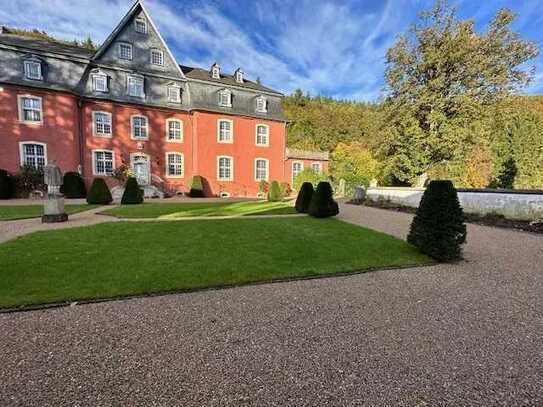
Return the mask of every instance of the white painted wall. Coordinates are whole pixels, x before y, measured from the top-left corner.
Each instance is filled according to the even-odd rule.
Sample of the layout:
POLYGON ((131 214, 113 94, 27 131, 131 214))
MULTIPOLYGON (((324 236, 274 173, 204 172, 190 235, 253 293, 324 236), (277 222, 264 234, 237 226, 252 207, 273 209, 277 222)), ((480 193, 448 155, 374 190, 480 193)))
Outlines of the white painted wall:
MULTIPOLYGON (((460 202, 465 212, 483 215, 492 213, 502 215, 510 219, 517 219, 528 220, 543 219, 543 194, 525 194, 504 192, 502 193, 478 192, 458 192, 460 202)), ((386 200, 395 204, 417 208, 424 192, 423 188, 381 187, 367 189, 367 198, 374 201, 381 200, 386 200)))

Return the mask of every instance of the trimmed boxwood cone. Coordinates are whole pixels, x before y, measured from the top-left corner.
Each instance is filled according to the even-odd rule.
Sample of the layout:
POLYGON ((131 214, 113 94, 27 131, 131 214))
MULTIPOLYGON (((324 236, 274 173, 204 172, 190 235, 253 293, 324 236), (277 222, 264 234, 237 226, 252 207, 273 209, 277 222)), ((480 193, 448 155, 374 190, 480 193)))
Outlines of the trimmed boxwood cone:
POLYGON ((141 204, 143 201, 143 190, 139 186, 135 177, 129 177, 126 183, 124 192, 120 203, 124 205, 129 204, 141 204))
POLYGON ((201 176, 197 175, 196 175, 192 177, 191 184, 190 192, 189 193, 190 197, 204 197, 203 181, 201 176))
POLYGON ((268 197, 268 201, 273 202, 277 202, 282 200, 281 188, 280 187, 279 183, 276 181, 272 181, 269 188, 268 197))
POLYGON ((411 226, 407 241, 415 246, 423 253, 441 262, 447 262, 460 259, 462 255, 461 245, 466 241, 466 228, 463 211, 460 205, 456 189, 451 181, 440 180, 430 182, 424 193, 411 226))
POLYGON ((312 197, 308 210, 308 212, 311 216, 319 218, 323 218, 337 215, 339 211, 338 203, 333 200, 333 191, 331 186, 329 182, 323 181, 318 183, 318 185, 312 197))
POLYGON ((113 200, 109 189, 104 179, 100 178, 95 178, 92 183, 91 187, 87 196, 87 203, 92 204, 106 205, 110 204, 113 200))
POLYGON ((314 193, 314 189, 312 183, 308 182, 304 182, 301 187, 296 200, 295 208, 298 213, 307 213, 312 197, 314 193))
POLYGON ((67 198, 86 198, 86 190, 84 182, 82 176, 77 172, 66 172, 63 177, 63 184, 60 189, 60 192, 67 198))
POLYGON ((0 169, 0 199, 8 199, 12 198, 15 194, 15 181, 11 175, 6 170, 0 169))

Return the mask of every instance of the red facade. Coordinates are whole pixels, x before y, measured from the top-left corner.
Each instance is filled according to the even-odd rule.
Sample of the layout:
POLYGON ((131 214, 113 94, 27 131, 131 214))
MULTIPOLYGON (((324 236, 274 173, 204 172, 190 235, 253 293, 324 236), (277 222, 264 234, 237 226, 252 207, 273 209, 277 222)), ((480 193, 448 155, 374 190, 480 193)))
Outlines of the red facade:
MULTIPOLYGON (((189 189, 192 176, 199 175, 204 178, 207 195, 218 196, 224 193, 230 196, 257 196, 259 182, 256 178, 255 167, 257 158, 267 164, 266 175, 269 182, 273 180, 291 182, 291 168, 285 158, 286 122, 199 111, 188 112, 80 98, 65 92, 46 91, 9 85, 4 85, 0 94, 0 167, 15 173, 24 161, 21 143, 38 143, 45 146, 45 161, 55 160, 63 172, 81 170, 88 185, 96 175, 93 159, 93 151, 112 151, 114 158, 113 168, 124 164, 130 168, 140 156, 149 163, 149 184, 158 185, 168 192, 185 192, 189 189), (22 120, 19 98, 24 95, 41 98, 42 117, 40 123, 27 123, 22 120), (105 137, 96 133, 93 112, 111 113, 111 134, 105 137), (167 153, 182 153, 182 174, 168 177, 167 170, 167 153), (147 118, 147 139, 133 139, 132 116, 143 116, 147 118), (168 141, 167 124, 171 118, 182 122, 182 140, 168 141), (221 156, 230 158, 231 171, 227 180, 220 178, 218 161, 221 156), (219 120, 228 120, 231 124, 230 140, 225 141, 219 140, 219 120), (267 131, 267 143, 257 143, 257 126, 263 126, 267 131)), ((109 185, 114 185, 117 181, 107 176, 109 185)))

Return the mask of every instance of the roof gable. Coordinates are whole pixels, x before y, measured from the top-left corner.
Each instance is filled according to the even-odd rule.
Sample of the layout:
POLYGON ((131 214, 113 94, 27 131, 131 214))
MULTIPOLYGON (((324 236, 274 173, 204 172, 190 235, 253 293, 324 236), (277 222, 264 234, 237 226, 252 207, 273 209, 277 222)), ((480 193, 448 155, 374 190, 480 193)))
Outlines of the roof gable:
POLYGON ((138 0, 121 20, 117 26, 96 52, 93 59, 96 63, 110 65, 144 72, 148 72, 181 78, 185 78, 183 73, 172 54, 142 2, 138 0), (120 58, 120 48, 121 44, 129 45, 132 49, 132 59, 130 60, 120 58), (151 63, 151 54, 152 50, 162 55, 163 65, 156 65, 151 63), (135 20, 142 20, 146 22, 146 33, 137 32, 135 25, 135 20))

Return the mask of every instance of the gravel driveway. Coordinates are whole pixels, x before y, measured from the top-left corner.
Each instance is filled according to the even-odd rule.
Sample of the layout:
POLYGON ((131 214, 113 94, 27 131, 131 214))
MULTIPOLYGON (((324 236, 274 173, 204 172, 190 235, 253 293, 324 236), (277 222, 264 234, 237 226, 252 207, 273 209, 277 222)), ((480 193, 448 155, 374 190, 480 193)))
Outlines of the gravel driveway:
MULTIPOLYGON (((374 272, 352 276, 263 285, 78 306, 67 308, 0 315, 0 405, 50 406, 136 406, 456 406, 543 406, 543 236, 478 226, 469 226, 465 262, 453 265, 374 272)), ((411 215, 375 209, 342 205, 342 218, 401 236, 405 235, 411 215)))

